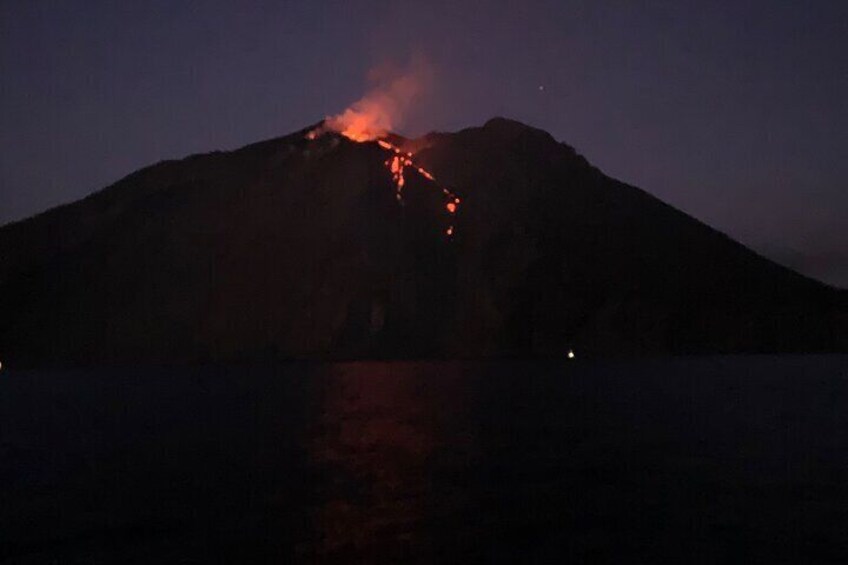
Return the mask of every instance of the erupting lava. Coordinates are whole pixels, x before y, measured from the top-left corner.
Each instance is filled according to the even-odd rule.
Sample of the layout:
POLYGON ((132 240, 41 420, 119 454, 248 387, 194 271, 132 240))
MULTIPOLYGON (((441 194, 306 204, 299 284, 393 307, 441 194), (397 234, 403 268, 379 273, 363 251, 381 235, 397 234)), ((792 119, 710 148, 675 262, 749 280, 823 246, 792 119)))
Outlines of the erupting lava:
POLYGON ((445 209, 451 221, 444 233, 450 238, 454 233, 453 218, 457 212, 461 199, 451 191, 439 185, 433 175, 413 160, 413 153, 404 151, 386 140, 392 128, 401 122, 404 114, 411 106, 413 101, 429 81, 429 69, 425 62, 420 60, 404 72, 382 77, 378 85, 340 114, 327 118, 322 125, 307 134, 307 139, 312 140, 326 133, 335 132, 359 143, 375 142, 390 154, 384 163, 391 175, 394 183, 397 201, 403 206, 403 192, 409 168, 419 174, 431 185, 442 192, 445 199, 445 209))
MULTIPOLYGON (((413 152, 404 152, 396 146, 382 139, 377 139, 379 146, 394 154, 384 162, 391 173, 396 187, 396 199, 403 205, 403 189, 405 185, 405 170, 410 167, 440 190, 446 198, 445 209, 452 218, 456 213, 461 200, 455 193, 437 184, 434 176, 424 168, 415 164, 413 160, 413 152)), ((454 233, 454 225, 451 223, 444 232, 450 238, 454 233)))
MULTIPOLYGON (((434 176, 424 168, 415 164, 412 159, 414 154, 410 152, 404 152, 399 148, 383 139, 376 140, 379 146, 395 154, 384 162, 391 173, 396 187, 396 199, 403 204, 403 198, 402 194, 405 183, 405 168, 411 168, 433 184, 442 192, 446 199, 445 209, 452 216, 457 212, 461 199, 448 189, 437 185, 434 176)), ((452 236, 454 232, 454 226, 450 225, 446 230, 446 235, 452 236)))
MULTIPOLYGON (((403 206, 403 190, 406 183, 406 169, 411 169, 423 177, 437 189, 441 191, 445 199, 445 209, 451 220, 457 213, 461 200, 457 195, 448 189, 437 184, 435 177, 427 170, 413 161, 413 152, 406 152, 384 139, 372 137, 370 132, 359 127, 363 123, 368 122, 356 120, 348 127, 341 129, 336 129, 339 125, 345 123, 335 119, 336 123, 326 123, 320 127, 307 133, 307 139, 312 140, 332 129, 354 141, 362 143, 375 141, 382 148, 390 152, 390 156, 384 163, 391 175, 396 188, 395 195, 398 202, 403 206)), ((446 235, 451 238, 456 231, 452 221, 445 231, 446 235)))

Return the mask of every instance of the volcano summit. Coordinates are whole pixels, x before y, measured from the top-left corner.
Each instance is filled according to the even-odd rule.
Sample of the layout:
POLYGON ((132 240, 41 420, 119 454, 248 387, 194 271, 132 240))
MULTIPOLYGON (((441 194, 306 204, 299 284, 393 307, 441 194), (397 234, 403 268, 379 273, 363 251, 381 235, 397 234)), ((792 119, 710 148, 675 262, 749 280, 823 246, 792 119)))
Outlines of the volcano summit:
POLYGON ((479 127, 410 140, 394 135, 357 141, 320 125, 233 151, 199 155, 149 166, 80 201, 0 228, 0 359, 9 366, 212 361, 264 358, 453 358, 501 356, 613 356, 694 353, 847 351, 848 303, 845 293, 804 277, 770 261, 641 190, 605 176, 571 148, 542 131, 499 117, 479 127))

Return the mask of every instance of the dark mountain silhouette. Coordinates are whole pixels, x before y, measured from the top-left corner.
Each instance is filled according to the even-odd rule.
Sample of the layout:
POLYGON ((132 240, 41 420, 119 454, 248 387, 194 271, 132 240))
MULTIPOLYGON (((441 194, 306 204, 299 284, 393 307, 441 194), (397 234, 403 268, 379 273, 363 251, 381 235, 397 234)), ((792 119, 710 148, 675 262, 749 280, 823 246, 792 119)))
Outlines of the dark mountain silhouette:
POLYGON ((546 133, 506 119, 493 119, 481 127, 393 142, 416 150, 416 160, 464 199, 448 239, 443 196, 423 175, 408 174, 403 207, 396 202, 394 185, 384 163, 387 152, 375 143, 356 143, 333 133, 306 140, 306 130, 232 151, 199 155, 147 167, 80 201, 0 229, 0 360, 11 365, 40 365, 204 361, 270 357, 327 358, 521 356, 561 356, 571 347, 582 357, 680 353, 846 351, 846 295, 767 260, 707 226, 638 189, 605 176, 571 148, 546 133))

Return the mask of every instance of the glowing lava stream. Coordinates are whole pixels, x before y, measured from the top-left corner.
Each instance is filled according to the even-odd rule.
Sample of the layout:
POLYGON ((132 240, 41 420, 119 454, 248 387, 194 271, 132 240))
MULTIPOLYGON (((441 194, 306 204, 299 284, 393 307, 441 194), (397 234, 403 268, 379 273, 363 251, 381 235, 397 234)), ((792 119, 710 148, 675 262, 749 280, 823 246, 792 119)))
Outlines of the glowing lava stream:
MULTIPOLYGON (((436 185, 447 198, 445 207, 448 214, 452 217, 456 214, 461 200, 456 194, 443 187, 439 187, 433 175, 422 167, 415 164, 412 159, 413 155, 411 152, 404 152, 399 148, 388 142, 382 139, 378 139, 377 143, 383 148, 394 153, 385 163, 391 174, 396 187, 396 198, 400 203, 404 202, 402 194, 405 183, 404 171, 408 167, 412 167, 422 176, 436 185)), ((450 238, 454 233, 454 227, 451 223, 444 233, 450 238)))
MULTIPOLYGON (((413 153, 403 151, 398 147, 385 140, 380 138, 386 132, 374 133, 368 126, 370 118, 366 119, 356 114, 351 124, 344 121, 339 124, 325 124, 307 133, 305 138, 312 141, 325 133, 333 130, 353 141, 361 143, 372 141, 376 141, 379 146, 392 154, 384 163, 391 174, 396 188, 396 199, 402 206, 403 202, 403 190, 406 182, 405 175, 406 168, 412 168, 422 176, 436 186, 446 198, 445 207, 447 214, 453 219, 462 200, 454 193, 446 188, 439 186, 434 176, 428 171, 413 161, 413 153)), ((444 232, 450 238, 455 232, 455 228, 452 222, 444 232)))

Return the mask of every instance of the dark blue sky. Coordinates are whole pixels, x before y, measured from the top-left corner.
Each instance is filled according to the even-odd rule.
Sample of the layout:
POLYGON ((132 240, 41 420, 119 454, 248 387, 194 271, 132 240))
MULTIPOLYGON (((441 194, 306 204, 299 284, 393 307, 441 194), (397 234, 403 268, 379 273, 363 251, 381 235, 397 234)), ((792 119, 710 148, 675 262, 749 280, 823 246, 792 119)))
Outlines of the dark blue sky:
POLYGON ((162 159, 238 146, 295 130, 343 108, 364 93, 368 69, 389 59, 402 63, 414 55, 427 57, 436 75, 431 94, 414 109, 401 133, 412 134, 478 125, 496 114, 512 117, 547 130, 572 145, 608 174, 639 186, 750 245, 817 277, 848 286, 848 1, 824 1, 643 2, 629 1, 447 2, 365 1, 187 2, 150 0, 143 2, 0 0, 0 223, 24 217, 97 190, 140 167, 162 159))

